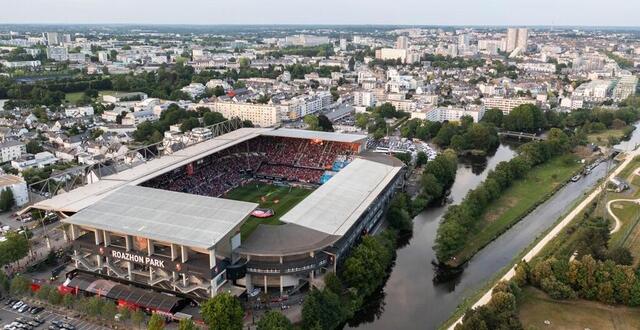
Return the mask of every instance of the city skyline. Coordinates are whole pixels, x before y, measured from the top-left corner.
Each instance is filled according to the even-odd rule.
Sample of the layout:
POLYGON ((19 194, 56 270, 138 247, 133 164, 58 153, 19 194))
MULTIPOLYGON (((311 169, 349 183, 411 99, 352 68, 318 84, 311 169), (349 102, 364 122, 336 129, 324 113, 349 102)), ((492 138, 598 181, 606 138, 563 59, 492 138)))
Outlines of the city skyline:
POLYGON ((394 2, 395 11, 388 2, 358 0, 345 3, 335 0, 329 0, 316 7, 302 6, 297 2, 282 0, 268 4, 255 0, 245 1, 240 9, 235 3, 216 3, 200 0, 193 1, 180 10, 175 10, 174 3, 163 0, 159 1, 143 0, 132 2, 121 0, 110 1, 107 7, 102 0, 64 0, 53 2, 42 0, 25 2, 10 0, 8 6, 13 10, 0 12, 0 21, 6 24, 34 23, 97 24, 183 24, 205 25, 248 24, 335 24, 358 25, 364 24, 387 25, 513 26, 585 26, 634 27, 638 26, 634 13, 640 11, 640 3, 620 0, 612 0, 606 6, 610 8, 617 8, 615 17, 602 15, 602 3, 591 0, 586 1, 570 0, 561 3, 548 0, 531 3, 516 3, 504 0, 495 0, 488 3, 465 0, 447 3, 430 1, 404 0, 394 2))

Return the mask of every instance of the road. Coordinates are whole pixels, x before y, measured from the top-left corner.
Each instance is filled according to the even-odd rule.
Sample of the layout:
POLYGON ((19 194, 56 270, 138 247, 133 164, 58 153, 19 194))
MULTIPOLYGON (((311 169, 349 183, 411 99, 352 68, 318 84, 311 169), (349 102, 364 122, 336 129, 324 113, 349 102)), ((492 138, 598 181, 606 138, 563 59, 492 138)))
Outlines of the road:
MULTIPOLYGON (((602 191, 602 185, 600 185, 575 208, 567 215, 543 238, 521 259, 529 262, 553 239, 568 225, 572 222, 575 217, 583 211, 602 191)), ((630 164, 634 157, 640 155, 640 149, 637 149, 626 154, 625 160, 611 173, 607 179, 607 181, 617 176, 626 166, 630 164)), ((471 308, 476 308, 485 305, 491 300, 491 296, 494 286, 485 293, 471 308)), ((507 281, 513 278, 515 274, 515 265, 499 280, 502 281, 507 281)), ((462 316, 447 329, 454 330, 456 325, 462 322, 462 316)))

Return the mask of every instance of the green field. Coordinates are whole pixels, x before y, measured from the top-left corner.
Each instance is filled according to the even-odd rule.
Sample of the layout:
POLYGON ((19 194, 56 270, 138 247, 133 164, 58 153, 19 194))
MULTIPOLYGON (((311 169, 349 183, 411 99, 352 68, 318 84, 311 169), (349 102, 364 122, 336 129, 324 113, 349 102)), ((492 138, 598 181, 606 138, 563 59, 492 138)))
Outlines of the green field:
POLYGON ((66 93, 65 98, 65 102, 70 103, 77 103, 82 97, 84 93, 85 92, 74 92, 72 93, 66 93))
POLYGON ((621 129, 610 129, 597 133, 593 133, 588 135, 588 141, 597 145, 602 146, 607 146, 609 136, 613 137, 617 139, 621 139, 624 135, 624 131, 621 129))
POLYGON ((569 330, 600 329, 640 329, 640 308, 614 307, 594 302, 579 300, 557 301, 552 299, 541 291, 527 286, 523 291, 522 301, 518 303, 520 319, 524 329, 565 329, 569 330), (544 324, 548 320, 550 324, 544 324))
POLYGON ((309 195, 312 191, 311 189, 284 187, 260 183, 251 183, 235 189, 226 194, 225 198, 235 200, 250 202, 259 203, 261 208, 268 208, 274 210, 275 215, 270 218, 257 218, 252 216, 245 222, 241 228, 241 238, 244 240, 256 229, 259 224, 278 225, 283 223, 278 219, 309 195))
POLYGON ((469 236, 465 247, 457 257, 457 260, 467 260, 504 231, 518 221, 540 202, 546 199, 557 187, 570 179, 582 165, 572 156, 558 156, 528 172, 525 178, 516 182, 501 194, 502 195, 487 208, 480 223, 476 234, 469 236))
MULTIPOLYGON (((81 99, 84 94, 84 92, 73 92, 71 93, 66 93, 65 96, 65 102, 73 104, 77 103, 81 99)), ((110 90, 106 90, 104 91, 99 91, 99 97, 100 101, 103 95, 116 95, 120 92, 112 91, 110 90)), ((121 92, 119 93, 124 93, 126 92, 121 92)))

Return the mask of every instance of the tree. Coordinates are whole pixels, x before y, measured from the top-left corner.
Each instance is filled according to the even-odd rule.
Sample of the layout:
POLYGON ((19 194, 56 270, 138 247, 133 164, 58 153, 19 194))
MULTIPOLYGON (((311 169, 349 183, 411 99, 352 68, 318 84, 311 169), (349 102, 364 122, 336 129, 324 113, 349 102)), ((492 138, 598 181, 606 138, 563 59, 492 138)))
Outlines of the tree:
POLYGON ((109 301, 106 301, 102 307, 101 310, 101 317, 105 319, 106 320, 112 321, 118 312, 117 306, 113 303, 109 301))
POLYGON ((490 123, 496 126, 497 127, 501 127, 503 123, 503 115, 504 117, 502 110, 494 108, 491 108, 486 111, 482 118, 482 122, 485 122, 490 123))
POLYGON ((40 287, 40 289, 36 292, 36 296, 39 300, 44 301, 45 301, 48 299, 50 291, 51 291, 51 287, 47 285, 44 285, 40 287))
POLYGON ((54 305, 59 305, 61 302, 62 304, 62 296, 58 290, 56 289, 58 288, 52 288, 49 292, 47 299, 48 299, 49 303, 53 304, 54 305))
POLYGON ((223 87, 219 85, 215 87, 214 87, 212 92, 215 97, 217 97, 222 96, 226 94, 224 87, 223 87))
POLYGON ((178 326, 178 330, 197 330, 197 326, 195 324, 192 319, 181 319, 178 326))
POLYGON ((257 324, 257 330, 289 330, 293 329, 291 322, 281 313, 277 311, 267 311, 257 324))
POLYGON ((131 319, 133 323, 134 324, 139 328, 145 318, 145 314, 140 310, 135 310, 131 315, 131 319))
POLYGON ((503 125, 505 129, 513 131, 533 132, 545 126, 545 117, 541 110, 537 106, 530 104, 525 104, 517 107, 510 111, 508 115, 503 118, 503 125))
POLYGON ((368 114, 366 113, 357 113, 355 116, 355 126, 361 129, 366 130, 370 119, 368 114))
POLYGON ((147 327, 148 330, 163 330, 165 327, 165 321, 163 317, 162 317, 158 314, 154 313, 149 320, 147 327))
POLYGON ((346 309, 338 295, 328 290, 322 290, 312 289, 305 299, 302 310, 302 329, 313 329, 317 327, 321 329, 336 329, 343 321, 346 314, 346 309))
POLYGON ((200 123, 198 119, 196 118, 191 117, 186 119, 181 123, 180 128, 181 132, 187 132, 192 130, 193 128, 200 127, 200 123))
POLYGON ((12 295, 22 295, 27 293, 31 290, 30 289, 31 282, 23 276, 22 275, 18 275, 11 280, 10 287, 10 291, 12 295))
MULTIPOLYGON (((25 235, 14 232, 10 232, 5 235, 6 240, 0 243, 0 265, 5 265, 21 259, 26 256, 29 250, 29 243, 25 235)), ((13 286, 13 280, 12 282, 12 288, 13 286)))
POLYGON ((62 301, 62 305, 66 308, 69 309, 73 307, 75 302, 74 297, 73 295, 69 294, 65 294, 63 297, 62 301))
POLYGON ((40 144, 35 140, 30 140, 26 145, 26 152, 30 154, 36 154, 41 152, 44 150, 40 144))
POLYGON ((0 210, 3 211, 7 211, 9 210, 15 205, 15 201, 13 193, 11 189, 10 188, 6 188, 1 192, 0 193, 0 210))
POLYGON ((210 126, 221 122, 226 121, 226 119, 221 113, 217 112, 210 112, 212 111, 204 113, 203 118, 205 127, 206 126, 210 126))
POLYGON ((308 126, 307 129, 310 130, 317 131, 319 127, 319 118, 313 115, 306 115, 303 119, 304 123, 308 126))
POLYGON ((416 159, 416 167, 421 167, 426 164, 427 164, 428 160, 428 158, 425 152, 421 151, 420 150, 417 154, 416 159))
POLYGON ((318 127, 323 131, 328 132, 332 132, 334 131, 332 122, 324 115, 320 115, 319 117, 318 115, 318 127))
POLYGON ((205 324, 207 324, 210 330, 227 330, 242 329, 242 321, 244 314, 242 307, 239 300, 225 291, 206 301, 201 307, 201 314, 204 320, 205 324))

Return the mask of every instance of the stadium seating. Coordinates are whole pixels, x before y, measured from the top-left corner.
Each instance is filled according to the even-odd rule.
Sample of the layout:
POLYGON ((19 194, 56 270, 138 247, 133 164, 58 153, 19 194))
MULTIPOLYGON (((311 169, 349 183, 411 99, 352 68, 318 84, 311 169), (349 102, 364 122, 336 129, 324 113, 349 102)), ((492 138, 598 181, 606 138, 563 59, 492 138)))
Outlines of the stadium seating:
POLYGON ((283 181, 319 184, 326 169, 331 169, 336 161, 346 164, 352 159, 354 149, 351 145, 344 143, 277 137, 270 137, 262 136, 226 149, 190 165, 193 169, 189 171, 185 167, 155 178, 142 184, 145 186, 206 196, 218 197, 252 179, 254 175, 276 178, 283 181))

